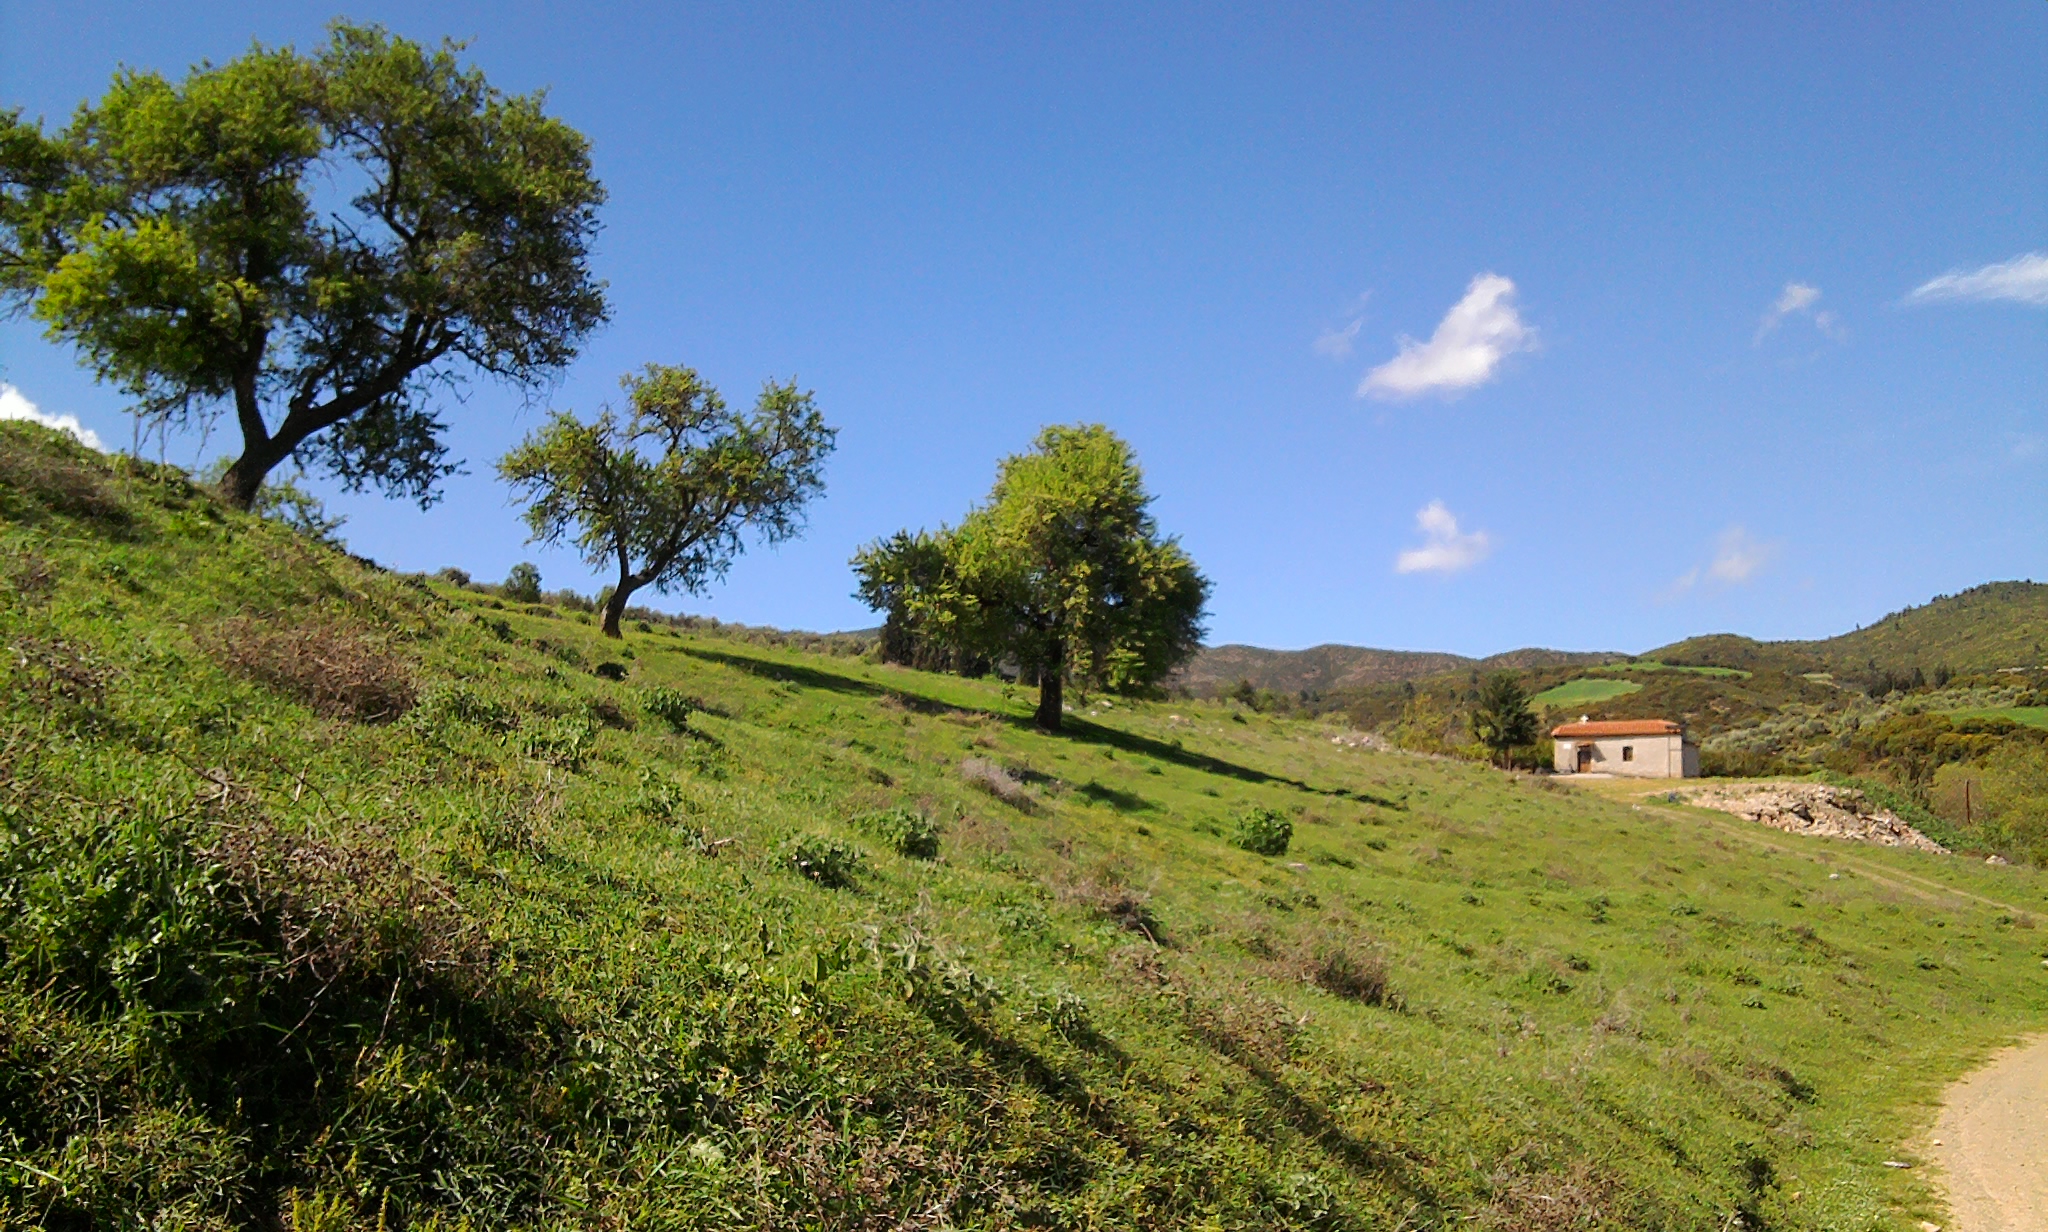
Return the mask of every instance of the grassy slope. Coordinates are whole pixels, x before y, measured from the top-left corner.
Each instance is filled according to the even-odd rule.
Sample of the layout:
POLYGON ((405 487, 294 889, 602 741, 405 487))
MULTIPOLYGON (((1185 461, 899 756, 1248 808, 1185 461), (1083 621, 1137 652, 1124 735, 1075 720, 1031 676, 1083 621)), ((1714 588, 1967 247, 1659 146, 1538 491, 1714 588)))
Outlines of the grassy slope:
POLYGON ((1715 814, 1576 794, 1466 765, 1333 746, 1320 728, 1189 704, 1116 704, 1054 739, 1028 729, 1029 698, 998 686, 658 631, 607 646, 591 628, 380 575, 177 489, 105 478, 67 514, 0 483, 1 634, 15 664, 0 721, 7 981, 0 993, 0 1207, 15 1224, 379 1226, 784 1226, 1727 1228, 1736 1209, 1769 1228, 1903 1228, 1932 1211, 1919 1172, 1895 1170, 1939 1086, 2009 1034, 2048 1021, 2041 874, 1756 832, 1715 814), (395 725, 316 716, 295 698, 222 671, 221 622, 240 615, 274 627, 354 630, 414 664, 426 702, 395 725), (788 872, 777 851, 816 830, 869 853, 855 887, 829 891, 788 872), (897 857, 855 819, 897 804, 926 809, 946 826, 936 862, 897 857), (1386 964, 1391 1003, 1360 1004, 1302 982, 1317 949, 1386 964), (1221 836, 1245 805, 1279 809, 1297 825, 1289 858, 1245 854, 1221 836), (1024 770, 1031 794, 1008 803, 962 783, 970 755, 1024 770), (682 735, 643 709, 655 685, 704 701, 682 735), (125 980, 138 954, 172 955, 183 985, 125 980), (262 979, 200 978, 308 947, 327 966, 254 966, 262 979), (251 885, 251 867, 292 871, 297 890, 251 885), (236 861, 222 835, 271 844, 272 856, 236 861), (253 922, 208 904, 247 899, 269 912, 253 922), (158 911, 186 883, 213 888, 158 911), (905 979, 905 954, 938 973, 905 979))
POLYGON ((1959 672, 2048 665, 2048 584, 2015 581, 1984 584, 1963 592, 1891 614, 1860 630, 1804 645, 1832 669, 1847 672, 1863 671, 1874 660, 1879 667, 1906 672, 1917 666, 1929 673, 1942 663, 1959 672))
POLYGON ((1546 708, 1568 707, 1582 704, 1606 701, 1640 691, 1643 686, 1633 681, 1613 680, 1575 679, 1539 692, 1530 699, 1532 704, 1546 708))

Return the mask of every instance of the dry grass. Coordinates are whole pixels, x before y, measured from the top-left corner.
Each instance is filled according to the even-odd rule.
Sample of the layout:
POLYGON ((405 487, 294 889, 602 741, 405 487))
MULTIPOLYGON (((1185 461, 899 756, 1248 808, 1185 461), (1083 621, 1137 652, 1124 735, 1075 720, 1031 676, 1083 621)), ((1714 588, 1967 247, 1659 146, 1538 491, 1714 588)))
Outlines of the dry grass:
POLYGON ((251 915, 266 918, 276 928, 287 974, 307 974, 323 989, 353 974, 403 967, 414 979, 451 978, 458 987, 478 988, 491 968, 491 954, 482 930, 443 885, 405 860, 385 835, 365 827, 342 844, 280 829, 265 819, 224 823, 209 855, 243 891, 251 915))
POLYGON ((1025 812, 1031 812, 1036 806, 1036 798, 1019 777, 995 761, 979 757, 967 757, 960 763, 959 774, 963 782, 1025 812))
POLYGON ((318 620, 281 628, 264 621, 243 617, 228 620, 198 636, 202 646, 232 673, 299 698, 320 715, 386 723, 402 716, 416 701, 411 664, 389 650, 380 639, 345 625, 318 620))
POLYGON ((66 454, 80 448, 49 432, 31 432, 14 426, 0 433, 0 490, 13 490, 48 511, 114 525, 126 524, 131 516, 123 501, 101 472, 66 454))

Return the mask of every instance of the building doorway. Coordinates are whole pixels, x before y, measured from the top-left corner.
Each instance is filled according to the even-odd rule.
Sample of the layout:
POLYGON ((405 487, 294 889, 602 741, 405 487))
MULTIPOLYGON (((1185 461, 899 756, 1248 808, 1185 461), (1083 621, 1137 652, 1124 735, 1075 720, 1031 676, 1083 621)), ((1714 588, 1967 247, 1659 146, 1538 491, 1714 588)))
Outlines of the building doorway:
POLYGON ((1576 770, 1581 773, 1590 772, 1592 768, 1593 750, 1590 745, 1579 745, 1576 751, 1576 770))

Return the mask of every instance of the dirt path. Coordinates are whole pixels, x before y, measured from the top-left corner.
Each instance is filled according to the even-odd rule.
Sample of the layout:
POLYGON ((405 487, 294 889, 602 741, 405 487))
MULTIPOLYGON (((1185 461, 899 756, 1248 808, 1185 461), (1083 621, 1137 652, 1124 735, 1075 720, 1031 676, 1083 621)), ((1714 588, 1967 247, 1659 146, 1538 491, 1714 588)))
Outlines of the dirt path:
POLYGON ((1994 1056, 1987 1065, 1949 1087, 1928 1148, 1945 1175, 1952 1216, 1944 1232, 2037 1232, 2048 1227, 2048 1036, 2040 1036, 1994 1056))

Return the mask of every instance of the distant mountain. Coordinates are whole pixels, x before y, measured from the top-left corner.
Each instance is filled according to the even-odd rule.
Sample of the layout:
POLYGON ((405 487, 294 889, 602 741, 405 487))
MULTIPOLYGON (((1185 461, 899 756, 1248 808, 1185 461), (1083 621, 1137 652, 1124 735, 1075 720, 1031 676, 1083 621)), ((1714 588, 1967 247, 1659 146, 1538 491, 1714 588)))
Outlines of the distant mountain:
POLYGON ((1204 649, 1177 676, 1174 682, 1202 695, 1226 691, 1245 679, 1257 688, 1287 693, 1327 692, 1425 679, 1451 672, 1468 670, 1527 669, 1564 666, 1592 666, 1626 658, 1615 652, 1566 652, 1531 647, 1479 659, 1443 652, 1395 651, 1329 644, 1298 651, 1279 651, 1234 644, 1204 649))
POLYGON ((1288 693, 1329 692, 1426 679, 1453 672, 1591 666, 1637 658, 1675 664, 1803 674, 1827 671, 1852 678, 1877 671, 1910 672, 1915 666, 1929 673, 1943 664, 1959 673, 2048 664, 2048 583, 1994 582, 1891 614, 1864 628, 1823 640, 1765 642, 1732 633, 1697 636, 1632 657, 1618 652, 1568 652, 1528 647, 1479 659, 1444 652, 1398 651, 1329 644, 1298 651, 1279 651, 1235 644, 1203 649, 1174 679, 1197 694, 1218 694, 1247 679, 1254 687, 1288 693))

